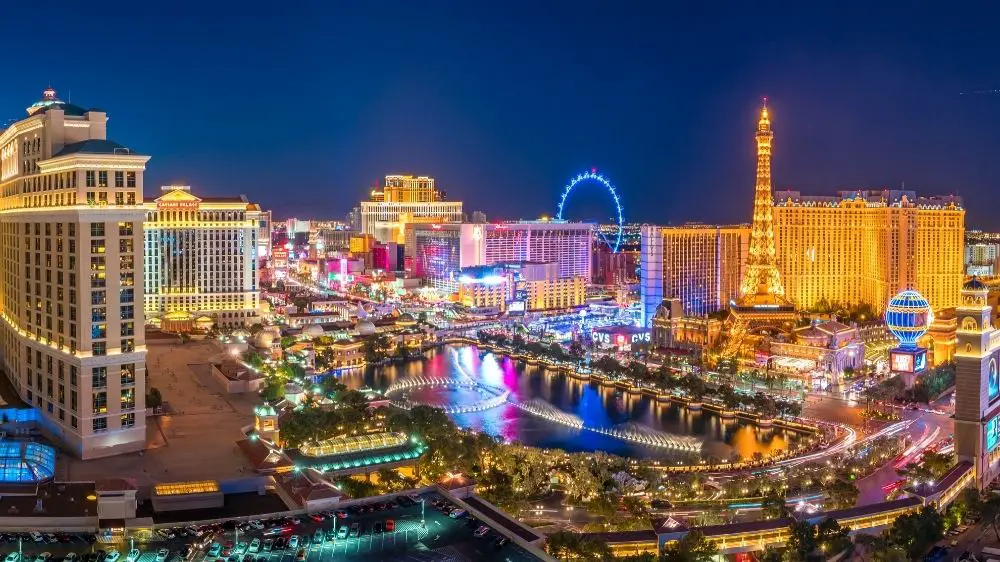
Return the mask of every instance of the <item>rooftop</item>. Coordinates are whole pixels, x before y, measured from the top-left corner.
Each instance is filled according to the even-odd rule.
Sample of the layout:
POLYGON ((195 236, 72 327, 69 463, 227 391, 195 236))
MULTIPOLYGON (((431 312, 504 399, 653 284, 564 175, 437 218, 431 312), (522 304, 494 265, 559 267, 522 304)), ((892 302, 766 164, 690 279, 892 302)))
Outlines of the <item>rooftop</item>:
POLYGON ((53 158, 67 155, 80 153, 87 154, 133 154, 132 150, 112 140, 100 139, 91 139, 65 145, 62 149, 53 155, 53 158))

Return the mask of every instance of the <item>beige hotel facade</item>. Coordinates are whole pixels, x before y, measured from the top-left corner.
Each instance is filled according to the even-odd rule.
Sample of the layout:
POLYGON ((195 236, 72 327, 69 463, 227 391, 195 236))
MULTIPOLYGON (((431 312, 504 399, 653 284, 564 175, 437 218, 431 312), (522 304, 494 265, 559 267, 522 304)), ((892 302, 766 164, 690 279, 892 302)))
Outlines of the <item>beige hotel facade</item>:
POLYGON ((143 172, 149 158, 107 139, 107 117, 104 111, 63 103, 49 87, 39 101, 28 107, 28 116, 0 131, 0 280, 0 351, 3 370, 22 399, 38 410, 45 432, 79 458, 95 458, 140 450, 145 447, 145 353, 143 304, 143 172))

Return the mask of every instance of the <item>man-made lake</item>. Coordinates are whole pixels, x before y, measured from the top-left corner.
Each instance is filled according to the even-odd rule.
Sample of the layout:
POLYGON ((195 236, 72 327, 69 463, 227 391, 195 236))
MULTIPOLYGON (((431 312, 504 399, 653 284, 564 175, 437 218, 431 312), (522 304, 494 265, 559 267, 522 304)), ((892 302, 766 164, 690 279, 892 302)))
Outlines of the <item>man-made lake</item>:
MULTIPOLYGON (((587 383, 490 353, 481 354, 475 346, 451 346, 429 352, 424 360, 344 373, 340 378, 349 388, 370 387, 383 390, 398 381, 411 377, 433 377, 466 378, 509 391, 511 401, 524 402, 569 414, 589 428, 612 429, 630 434, 650 432, 661 437, 665 434, 695 437, 701 442, 700 455, 729 459, 735 452, 744 457, 783 449, 798 438, 798 434, 778 428, 759 428, 742 420, 725 420, 710 411, 692 412, 675 404, 659 403, 649 398, 587 383)), ((458 425, 501 436, 505 439, 539 447, 559 448, 569 451, 603 451, 625 456, 692 462, 698 458, 698 454, 670 448, 651 447, 595 432, 562 425, 526 412, 510 403, 484 411, 451 415, 458 425)), ((483 400, 483 393, 473 388, 424 387, 393 395, 394 398, 405 397, 414 402, 444 407, 473 404, 483 400)))

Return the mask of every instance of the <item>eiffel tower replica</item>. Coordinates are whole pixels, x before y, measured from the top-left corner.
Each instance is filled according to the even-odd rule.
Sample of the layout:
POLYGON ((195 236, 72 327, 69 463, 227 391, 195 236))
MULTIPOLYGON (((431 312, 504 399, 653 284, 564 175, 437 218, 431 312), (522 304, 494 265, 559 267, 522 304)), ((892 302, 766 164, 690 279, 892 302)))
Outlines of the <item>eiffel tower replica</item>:
POLYGON ((772 212, 773 202, 771 171, 771 149, 773 134, 765 97, 756 133, 757 155, 757 172, 750 240, 745 274, 738 299, 730 303, 731 316, 728 331, 729 338, 724 355, 732 356, 745 354, 748 336, 771 330, 787 331, 795 321, 796 317, 794 305, 784 296, 784 289, 777 266, 772 212))

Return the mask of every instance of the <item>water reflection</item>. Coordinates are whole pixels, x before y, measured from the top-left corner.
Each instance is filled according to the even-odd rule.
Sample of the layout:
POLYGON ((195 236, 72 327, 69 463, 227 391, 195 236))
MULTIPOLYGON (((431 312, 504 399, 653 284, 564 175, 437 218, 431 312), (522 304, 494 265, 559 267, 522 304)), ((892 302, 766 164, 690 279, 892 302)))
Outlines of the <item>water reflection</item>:
MULTIPOLYGON (((725 420, 710 412, 692 412, 673 404, 660 403, 647 397, 589 384, 500 357, 485 352, 482 357, 474 346, 445 347, 431 352, 424 360, 347 373, 340 378, 351 388, 366 386, 383 390, 397 380, 415 376, 470 377, 489 385, 508 389, 515 400, 543 399, 563 411, 579 417, 587 427, 608 428, 628 423, 638 423, 670 434, 695 436, 702 439, 701 455, 728 459, 735 453, 743 457, 784 449, 798 437, 795 433, 775 428, 758 428, 740 420, 725 420)), ((535 446, 559 448, 571 451, 601 450, 620 455, 661 459, 691 461, 691 455, 682 451, 647 447, 588 431, 582 431, 535 417, 508 404, 488 411, 453 415, 459 425, 535 446)), ((414 401, 442 406, 468 404, 482 400, 474 389, 422 388, 410 391, 409 396, 414 401)))

